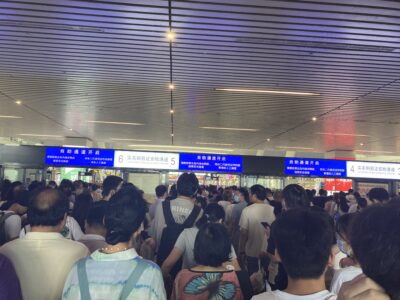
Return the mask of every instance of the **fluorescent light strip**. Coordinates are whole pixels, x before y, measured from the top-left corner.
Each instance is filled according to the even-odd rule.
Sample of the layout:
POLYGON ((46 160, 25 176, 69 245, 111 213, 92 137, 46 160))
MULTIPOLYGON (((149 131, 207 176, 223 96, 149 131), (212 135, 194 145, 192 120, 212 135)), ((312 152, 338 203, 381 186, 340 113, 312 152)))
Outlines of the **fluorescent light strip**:
POLYGON ((156 149, 154 148, 169 149, 177 149, 196 150, 205 150, 216 151, 231 152, 235 150, 229 149, 218 148, 204 147, 199 147, 183 146, 163 145, 147 145, 135 144, 131 144, 133 145, 129 145, 129 147, 135 148, 145 148, 152 149, 150 148, 156 149))
POLYGON ((218 127, 198 127, 202 129, 219 130, 236 131, 242 131, 253 132, 257 132, 260 130, 258 129, 239 128, 234 128, 218 127))
POLYGON ((62 145, 62 147, 77 148, 87 148, 87 146, 77 145, 62 145))
POLYGON ((111 138, 112 141, 129 141, 144 142, 151 142, 152 140, 141 139, 137 139, 121 138, 111 138))
POLYGON ((347 136, 364 137, 368 137, 368 135, 357 134, 343 133, 336 133, 322 132, 318 132, 314 134, 322 135, 326 135, 343 136, 347 136))
POLYGON ((18 116, 4 115, 0 115, 0 118, 13 119, 22 119, 23 117, 18 116))
POLYGON ((314 150, 314 148, 304 147, 296 147, 282 146, 278 146, 275 148, 284 149, 291 149, 306 150, 314 150))
POLYGON ((197 145, 208 145, 223 146, 231 146, 234 144, 222 143, 210 143, 196 142, 197 145))
POLYGON ((278 94, 291 95, 310 96, 316 96, 321 95, 317 93, 303 92, 296 92, 284 91, 268 90, 248 89, 228 88, 217 88, 214 90, 219 91, 235 92, 248 93, 261 93, 278 94))
POLYGON ((90 120, 86 122, 89 123, 103 124, 120 125, 125 125, 138 126, 142 126, 145 125, 141 123, 137 123, 121 122, 105 121, 100 121, 90 120))
POLYGON ((64 138, 64 137, 59 135, 55 135, 39 134, 17 134, 20 136, 35 137, 43 137, 58 138, 64 138))
POLYGON ((367 153, 381 153, 392 154, 396 152, 386 151, 381 151, 375 150, 377 151, 371 150, 354 150, 354 152, 367 153))

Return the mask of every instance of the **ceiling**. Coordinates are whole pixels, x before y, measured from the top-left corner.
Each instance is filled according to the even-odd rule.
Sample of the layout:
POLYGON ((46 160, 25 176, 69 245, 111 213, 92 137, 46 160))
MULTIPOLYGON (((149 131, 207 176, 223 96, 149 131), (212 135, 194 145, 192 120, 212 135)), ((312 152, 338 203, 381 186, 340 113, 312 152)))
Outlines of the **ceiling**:
POLYGON ((203 1, 123 0, 113 1, 25 0, 0 2, 0 116, 15 116, 23 118, 0 118, 0 140, 4 143, 19 143, 56 145, 84 143, 99 147, 268 155, 299 155, 316 156, 327 154, 382 159, 395 159, 400 149, 400 118, 400 2, 371 0, 280 1, 274 0, 213 0, 203 1), (307 93, 306 95, 217 91, 225 88, 307 93), (173 102, 173 129, 171 122, 171 94, 169 90, 172 56, 173 102), (171 50, 167 35, 170 17, 174 37, 171 50), (200 127, 254 129, 249 131, 205 129, 200 127), (87 121, 135 123, 129 124, 92 123, 87 121))

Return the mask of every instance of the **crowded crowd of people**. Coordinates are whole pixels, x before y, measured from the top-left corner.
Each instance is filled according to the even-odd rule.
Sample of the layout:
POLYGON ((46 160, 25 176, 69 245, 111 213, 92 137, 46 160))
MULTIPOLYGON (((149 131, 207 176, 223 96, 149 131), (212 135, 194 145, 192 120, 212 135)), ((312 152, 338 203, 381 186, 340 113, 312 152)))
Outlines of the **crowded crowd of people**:
POLYGON ((155 199, 146 199, 141 189, 117 176, 108 176, 101 185, 63 179, 59 185, 55 182, 33 182, 27 186, 21 182, 1 181, 0 189, 0 299, 24 300, 85 299, 119 299, 258 300, 290 300, 294 299, 327 300, 367 300, 400 299, 400 201, 381 188, 372 188, 365 198, 353 190, 328 195, 325 190, 306 190, 298 184, 287 185, 282 191, 274 191, 257 184, 249 188, 233 187, 200 186, 194 173, 183 173, 172 187, 162 185, 155 187, 155 199))

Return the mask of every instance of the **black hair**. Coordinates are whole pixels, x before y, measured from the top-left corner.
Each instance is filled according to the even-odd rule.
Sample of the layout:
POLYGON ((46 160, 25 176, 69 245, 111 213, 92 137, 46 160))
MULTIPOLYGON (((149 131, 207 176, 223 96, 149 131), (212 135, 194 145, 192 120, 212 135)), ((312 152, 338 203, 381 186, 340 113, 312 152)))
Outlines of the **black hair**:
POLYGON ((177 191, 176 184, 173 184, 170 188, 168 196, 166 199, 167 200, 172 200, 176 199, 178 195, 177 191))
POLYGON ((164 185, 158 185, 155 190, 156 196, 159 198, 163 196, 164 196, 165 193, 167 193, 167 187, 164 185))
POLYGON ((57 226, 64 218, 69 209, 69 202, 65 194, 58 190, 46 189, 42 190, 39 190, 33 195, 32 202, 28 209, 27 214, 28 223, 32 226, 57 226))
POLYGON ((283 196, 286 206, 287 209, 300 208, 309 208, 310 206, 310 201, 304 188, 297 184, 290 184, 284 188, 282 192, 283 196))
POLYGON ((241 187, 238 189, 239 193, 243 195, 246 202, 248 203, 249 201, 249 193, 247 189, 242 187, 241 187))
POLYGON ((5 194, 5 199, 6 201, 11 203, 11 204, 15 202, 14 200, 15 190, 18 187, 22 186, 22 182, 18 181, 12 182, 8 190, 6 196, 5 194))
POLYGON ((382 188, 372 188, 368 193, 368 198, 371 200, 379 201, 380 202, 389 201, 390 197, 390 196, 386 189, 382 188))
POLYGON ((323 189, 320 189, 319 191, 319 195, 322 196, 327 196, 327 191, 323 189))
POLYGON ((203 210, 205 209, 207 205, 207 201, 206 198, 205 198, 201 196, 197 196, 195 201, 196 205, 197 205, 203 209, 203 210))
POLYGON ((358 214, 353 223, 351 233, 351 244, 355 257, 360 264, 365 275, 373 280, 383 287, 388 295, 393 299, 400 299, 400 236, 399 232, 400 224, 400 205, 374 205, 366 208, 358 214))
POLYGON ((71 180, 67 179, 63 179, 60 184, 58 188, 61 191, 68 197, 72 194, 73 188, 73 184, 71 180))
POLYGON ((31 192, 35 191, 36 190, 44 187, 43 182, 42 182, 35 180, 33 181, 32 181, 28 187, 28 191, 31 192))
POLYGON ((120 190, 112 196, 108 204, 107 210, 105 215, 104 222, 107 231, 106 242, 111 245, 114 245, 121 242, 128 242, 134 233, 139 229, 145 218, 147 206, 141 192, 136 187, 127 187, 120 190))
POLYGON ((258 184, 255 184, 257 185, 253 185, 250 189, 250 193, 253 195, 256 195, 257 199, 262 201, 265 200, 267 195, 266 190, 264 187, 258 184))
POLYGON ((352 213, 348 213, 343 215, 338 218, 335 226, 335 230, 338 235, 344 240, 347 242, 350 242, 351 230, 351 226, 353 221, 356 214, 352 213))
POLYGON ((25 190, 21 190, 16 192, 14 197, 15 201, 15 202, 24 207, 29 207, 30 205, 31 194, 29 191, 25 190))
POLYGON ((53 188, 57 189, 58 187, 56 182, 54 181, 49 181, 47 187, 49 188, 53 188))
POLYGON ((272 190, 269 188, 265 188, 267 196, 269 194, 273 194, 272 190))
POLYGON ((74 206, 72 212, 72 216, 78 223, 83 231, 84 231, 85 225, 85 221, 87 217, 90 207, 93 202, 93 200, 90 194, 86 192, 76 196, 74 206))
POLYGON ((197 264, 202 265, 214 267, 219 267, 225 262, 230 260, 231 247, 231 243, 228 232, 225 226, 221 224, 213 223, 207 223, 202 226, 199 231, 196 237, 194 247, 194 257, 197 264))
POLYGON ((359 209, 362 209, 367 207, 367 200, 365 198, 357 197, 356 198, 356 199, 358 206, 359 209))
POLYGON ((193 197, 196 193, 199 186, 199 182, 195 174, 193 173, 183 173, 183 174, 179 176, 177 183, 177 191, 179 195, 189 197, 193 197))
POLYGON ((73 183, 74 190, 75 190, 81 187, 84 188, 84 181, 80 180, 75 180, 73 183))
POLYGON ((94 227, 104 227, 104 218, 108 203, 105 201, 97 201, 99 202, 92 203, 88 211, 86 222, 89 226, 94 227))
POLYGON ((120 184, 123 180, 121 177, 111 175, 106 177, 103 183, 103 188, 102 193, 103 197, 108 196, 112 190, 116 190, 120 184))
POLYGON ((324 273, 330 256, 334 233, 333 227, 329 217, 326 213, 317 212, 307 209, 292 209, 282 214, 272 225, 271 233, 274 240, 283 265, 290 278, 297 279, 313 279, 318 278, 324 273))
POLYGON ((233 196, 233 192, 231 190, 227 189, 225 190, 224 191, 222 195, 223 200, 225 201, 232 202, 233 196))
POLYGON ((199 228, 203 225, 210 222, 215 223, 219 221, 220 220, 225 221, 225 211, 223 207, 216 203, 210 203, 204 210, 204 212, 202 216, 195 225, 199 228))
POLYGON ((349 206, 347 202, 347 199, 345 195, 340 195, 339 200, 339 206, 342 212, 347 213, 349 210, 349 206))

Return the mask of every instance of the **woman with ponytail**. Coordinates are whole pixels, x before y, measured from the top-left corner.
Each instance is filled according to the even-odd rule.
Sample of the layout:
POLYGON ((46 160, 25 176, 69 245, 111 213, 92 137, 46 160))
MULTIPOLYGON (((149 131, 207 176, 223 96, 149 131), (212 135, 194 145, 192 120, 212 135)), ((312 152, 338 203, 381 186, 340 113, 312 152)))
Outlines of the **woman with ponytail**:
MULTIPOLYGON (((166 278, 175 264, 182 258, 182 269, 188 269, 195 266, 196 264, 194 256, 194 248, 195 240, 200 228, 205 225, 211 223, 217 223, 222 224, 225 219, 225 212, 222 206, 215 203, 211 203, 205 208, 203 216, 199 220, 194 228, 185 229, 180 235, 171 253, 162 265, 161 269, 164 276, 166 278)), ((230 259, 225 262, 224 266, 229 269, 240 270, 240 267, 237 261, 237 256, 232 246, 231 248, 230 259)))
POLYGON ((139 299, 162 300, 166 298, 162 276, 157 265, 138 256, 134 247, 135 241, 139 236, 142 230, 146 212, 146 204, 141 192, 135 187, 129 186, 118 191, 109 201, 104 220, 104 224, 107 231, 106 238, 106 246, 96 251, 89 257, 78 262, 71 271, 64 286, 63 299, 82 299, 86 300, 105 299, 139 299))

